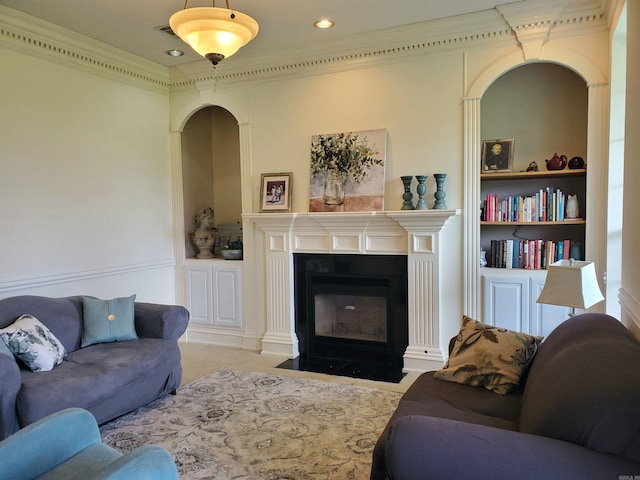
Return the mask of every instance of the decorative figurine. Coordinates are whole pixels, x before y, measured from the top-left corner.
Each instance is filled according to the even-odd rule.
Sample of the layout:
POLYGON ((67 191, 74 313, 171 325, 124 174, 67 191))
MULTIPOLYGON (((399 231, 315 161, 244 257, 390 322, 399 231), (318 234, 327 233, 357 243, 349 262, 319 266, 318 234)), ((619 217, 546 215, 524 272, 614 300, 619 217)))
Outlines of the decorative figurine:
POLYGON ((578 218, 579 214, 579 206, 577 198, 577 195, 568 195, 566 202, 566 218, 578 218))
POLYGON ((550 159, 545 160, 546 164, 547 170, 561 170, 565 168, 567 164, 567 159, 566 155, 562 155, 558 156, 557 153, 554 153, 554 156, 550 159))
POLYGON ((215 239, 214 216, 214 211, 212 207, 207 207, 200 210, 195 216, 194 220, 196 224, 196 229, 190 233, 191 239, 199 251, 195 258, 203 259, 214 258, 212 251, 215 239))
POLYGON ((539 168, 536 162, 535 161, 531 161, 533 162, 530 162, 526 170, 528 172, 538 172, 539 170, 539 168))
POLYGON ((571 169, 581 169, 585 167, 585 163, 583 158, 578 156, 574 156, 569 160, 568 164, 568 168, 571 169))

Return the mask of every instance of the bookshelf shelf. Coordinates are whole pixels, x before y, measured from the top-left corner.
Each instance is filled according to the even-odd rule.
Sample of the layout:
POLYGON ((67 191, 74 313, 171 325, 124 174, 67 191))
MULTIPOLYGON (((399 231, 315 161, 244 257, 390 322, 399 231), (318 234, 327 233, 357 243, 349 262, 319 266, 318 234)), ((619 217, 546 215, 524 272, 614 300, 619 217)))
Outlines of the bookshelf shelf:
POLYGON ((480 176, 482 181, 491 180, 504 180, 527 179, 539 179, 565 177, 576 177, 586 175, 586 169, 563 169, 563 170, 528 172, 501 172, 481 174, 480 176))
POLYGON ((490 225, 493 226, 547 226, 572 225, 585 225, 586 223, 585 219, 581 218, 574 219, 561 221, 530 222, 512 222, 493 222, 481 221, 481 225, 486 226, 490 225))
POLYGON ((574 244, 579 252, 583 251, 585 241, 586 219, 585 213, 586 169, 564 170, 557 171, 515 172, 481 174, 481 249, 486 252, 489 267, 500 269, 512 269, 524 272, 547 268, 549 264, 560 259, 568 258, 570 248, 574 244), (566 199, 570 194, 578 196, 581 218, 566 218, 566 199), (526 251, 510 252, 508 258, 504 252, 512 250, 510 246, 505 246, 506 242, 519 245, 523 242, 529 244, 526 251), (561 242, 564 248, 558 247, 561 242))

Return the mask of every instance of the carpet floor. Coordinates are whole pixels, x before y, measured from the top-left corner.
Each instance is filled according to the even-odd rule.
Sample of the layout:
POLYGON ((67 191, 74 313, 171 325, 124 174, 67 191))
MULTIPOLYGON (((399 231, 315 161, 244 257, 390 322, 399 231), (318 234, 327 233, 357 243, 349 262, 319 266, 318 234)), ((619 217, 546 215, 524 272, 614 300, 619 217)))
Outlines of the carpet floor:
POLYGON ((101 433, 104 442, 125 453, 141 445, 153 444, 165 447, 174 457, 181 479, 254 480, 365 480, 369 478, 373 447, 400 399, 400 393, 342 384, 267 374, 219 370, 179 389, 176 396, 170 395, 102 426, 101 433))

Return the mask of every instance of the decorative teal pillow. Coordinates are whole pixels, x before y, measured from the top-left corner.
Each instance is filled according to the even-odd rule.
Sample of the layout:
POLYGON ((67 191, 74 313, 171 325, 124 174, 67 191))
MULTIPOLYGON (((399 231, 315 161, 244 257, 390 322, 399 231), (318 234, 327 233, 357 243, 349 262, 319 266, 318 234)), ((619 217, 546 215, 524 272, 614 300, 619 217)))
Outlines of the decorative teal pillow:
POLYGON ((128 297, 105 300, 89 297, 83 297, 83 331, 81 343, 81 348, 98 343, 106 343, 118 341, 134 340, 138 338, 135 329, 134 314, 134 305, 136 294, 128 297))
POLYGON ((0 330, 0 337, 13 354, 34 372, 51 370, 62 362, 68 353, 62 344, 45 325, 32 315, 26 314, 21 316, 12 324, 0 330))

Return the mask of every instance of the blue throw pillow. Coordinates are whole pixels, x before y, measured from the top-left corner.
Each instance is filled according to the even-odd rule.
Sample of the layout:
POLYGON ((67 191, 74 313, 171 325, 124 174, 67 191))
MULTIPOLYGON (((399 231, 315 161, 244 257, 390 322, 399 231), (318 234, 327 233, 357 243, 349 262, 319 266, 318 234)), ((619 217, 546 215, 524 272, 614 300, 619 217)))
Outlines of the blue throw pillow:
POLYGON ((128 297, 105 300, 89 297, 83 297, 83 330, 81 348, 98 343, 106 343, 118 341, 134 340, 138 338, 135 329, 134 314, 134 305, 136 294, 128 297))

